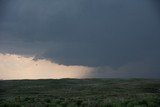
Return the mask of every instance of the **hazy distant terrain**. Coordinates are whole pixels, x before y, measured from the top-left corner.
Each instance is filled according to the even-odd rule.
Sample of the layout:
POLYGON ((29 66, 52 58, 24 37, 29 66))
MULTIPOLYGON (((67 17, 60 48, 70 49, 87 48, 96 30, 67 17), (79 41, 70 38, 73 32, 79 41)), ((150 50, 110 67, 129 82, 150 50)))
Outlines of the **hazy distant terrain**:
POLYGON ((6 81, 1 80, 0 83, 0 107, 159 107, 160 105, 160 80, 142 79, 56 79, 58 80, 54 79, 53 80, 50 79, 46 80, 10 80, 6 81))

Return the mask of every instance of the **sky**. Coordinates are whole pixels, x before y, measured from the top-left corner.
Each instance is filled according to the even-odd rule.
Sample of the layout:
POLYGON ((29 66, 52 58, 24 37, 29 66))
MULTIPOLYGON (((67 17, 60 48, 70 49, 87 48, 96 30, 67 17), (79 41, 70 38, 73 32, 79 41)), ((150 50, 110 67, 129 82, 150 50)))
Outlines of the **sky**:
POLYGON ((10 0, 0 0, 0 79, 28 79, 51 78, 160 78, 160 12, 160 0, 83 0, 10 0))

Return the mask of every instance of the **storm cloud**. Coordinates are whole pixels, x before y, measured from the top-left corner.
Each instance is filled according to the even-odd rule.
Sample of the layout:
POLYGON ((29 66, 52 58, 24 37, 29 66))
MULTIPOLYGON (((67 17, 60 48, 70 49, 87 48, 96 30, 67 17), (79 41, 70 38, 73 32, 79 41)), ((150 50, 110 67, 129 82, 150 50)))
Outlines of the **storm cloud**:
MULTIPOLYGON (((25 55, 34 56, 34 60, 41 59, 45 59, 53 61, 59 64, 68 65, 80 65, 84 66, 97 67, 96 72, 101 71, 106 71, 106 69, 99 69, 99 67, 110 67, 115 70, 109 70, 114 72, 118 72, 120 68, 127 65, 131 69, 124 69, 130 72, 137 73, 141 70, 145 77, 145 71, 150 73, 158 74, 160 70, 159 64, 160 64, 160 41, 160 2, 157 0, 91 0, 29 0, 7 0, 0 0, 0 53, 5 53, 25 55), (141 64, 143 64, 142 68, 138 69, 141 64)), ((98 75, 97 73, 93 73, 94 76, 98 75)))

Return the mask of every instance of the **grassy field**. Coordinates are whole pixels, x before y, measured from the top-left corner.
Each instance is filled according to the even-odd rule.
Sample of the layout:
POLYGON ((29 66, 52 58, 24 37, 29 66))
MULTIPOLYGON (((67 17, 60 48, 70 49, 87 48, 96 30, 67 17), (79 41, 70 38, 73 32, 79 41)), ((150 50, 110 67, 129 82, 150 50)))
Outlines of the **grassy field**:
POLYGON ((54 80, 50 79, 46 80, 1 80, 0 83, 0 107, 160 107, 160 80, 142 79, 53 79, 54 80))

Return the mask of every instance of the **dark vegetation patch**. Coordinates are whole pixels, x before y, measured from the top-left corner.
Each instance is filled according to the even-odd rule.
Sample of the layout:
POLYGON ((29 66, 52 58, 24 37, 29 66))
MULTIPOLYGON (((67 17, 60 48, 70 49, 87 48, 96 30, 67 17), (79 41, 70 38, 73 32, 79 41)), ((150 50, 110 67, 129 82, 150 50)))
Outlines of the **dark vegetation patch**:
POLYGON ((142 79, 59 79, 51 80, 53 79, 50 79, 46 80, 20 80, 0 81, 0 107, 160 107, 160 80, 142 79))

